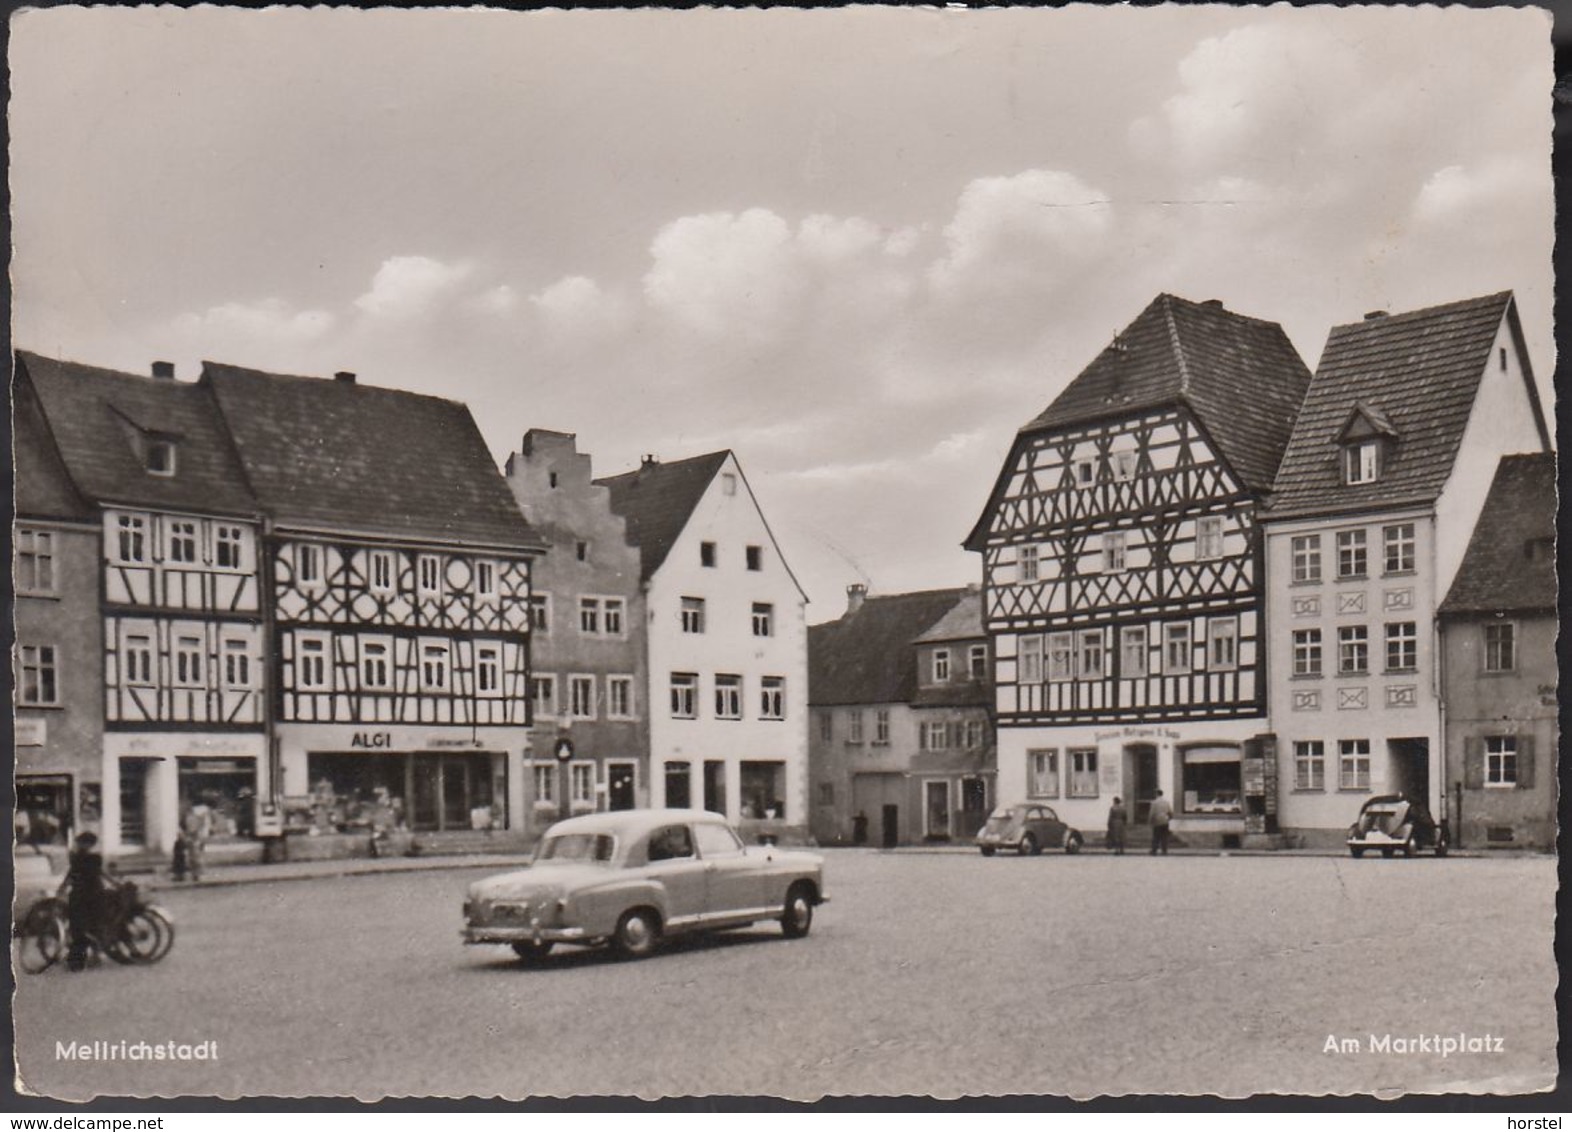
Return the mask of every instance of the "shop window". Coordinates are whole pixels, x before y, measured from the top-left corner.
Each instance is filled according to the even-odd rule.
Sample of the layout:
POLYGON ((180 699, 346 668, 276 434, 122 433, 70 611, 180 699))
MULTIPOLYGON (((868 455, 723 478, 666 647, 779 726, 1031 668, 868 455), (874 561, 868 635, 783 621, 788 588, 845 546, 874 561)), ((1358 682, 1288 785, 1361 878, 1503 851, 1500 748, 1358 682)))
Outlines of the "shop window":
POLYGON ((530 677, 532 708, 537 719, 554 717, 557 713, 555 676, 549 675, 530 677))
POLYGON ((754 818, 783 819, 788 816, 784 800, 786 779, 784 762, 764 761, 745 761, 740 763, 740 787, 745 816, 754 818))
POLYGON ((1147 675, 1148 656, 1147 631, 1144 626, 1126 626, 1120 630, 1121 653, 1120 660, 1122 677, 1127 678, 1141 678, 1147 675))
POLYGON ((1368 627, 1361 625, 1340 627, 1338 631, 1339 650, 1338 665, 1339 675, 1355 675, 1368 673, 1369 664, 1368 627))
POLYGON ((672 673, 670 679, 670 702, 672 718, 693 719, 697 716, 696 708, 698 681, 697 673, 672 673))
POLYGON ((1319 583, 1322 579, 1321 544, 1321 534, 1294 536, 1291 540, 1291 558, 1292 580, 1296 583, 1319 583))
POLYGON ((785 678, 776 676, 764 676, 761 681, 761 699, 760 718, 768 720, 783 720, 785 716, 785 678))
POLYGON ((1187 748, 1181 752, 1182 768, 1182 796, 1184 812, 1194 814, 1237 814, 1241 812, 1241 755, 1238 746, 1219 745, 1187 748))
POLYGON ((1069 774, 1068 795, 1073 798, 1090 798, 1098 796, 1098 751, 1094 748, 1069 749, 1067 754, 1069 774))
POLYGON ((743 717, 742 702, 742 676, 733 674, 717 674, 715 678, 715 715, 717 719, 732 720, 739 720, 743 717))
POLYGON ((1293 664, 1293 675, 1301 677, 1320 677, 1323 671, 1322 640, 1322 629, 1316 629, 1296 630, 1292 632, 1293 664))
POLYGON ((948 649, 935 649, 932 655, 933 683, 943 683, 948 681, 950 677, 950 654, 948 649))
POLYGON ((16 533, 16 569, 15 584, 18 593, 39 594, 51 594, 55 592, 55 551, 54 536, 52 532, 26 529, 18 529, 16 533))
POLYGON ((1043 638, 1037 634, 1019 637, 1019 671, 1018 682, 1022 684, 1034 684, 1041 683, 1043 679, 1043 638))
POLYGON ((596 696, 595 677, 591 675, 571 675, 568 680, 569 700, 569 717, 582 720, 594 719, 596 715, 596 696))
POLYGON ((1410 672, 1417 669, 1417 626, 1415 622, 1399 622, 1385 624, 1386 670, 1390 672, 1410 672))
POLYGON ((1518 757, 1517 740, 1515 736, 1487 736, 1484 741, 1485 769, 1485 786, 1490 787, 1515 787, 1518 783, 1518 757))
POLYGON ((1359 579, 1367 576, 1368 566, 1366 532, 1362 529, 1338 531, 1336 538, 1337 542, 1338 568, 1337 573, 1338 579, 1359 579))
POLYGON ((1236 617, 1211 618, 1208 623, 1208 666, 1211 671, 1223 672, 1236 670, 1238 665, 1238 621, 1236 617))
POLYGON ((502 693, 502 650, 500 644, 484 643, 475 645, 475 684, 477 695, 486 698, 499 698, 502 693))
POLYGON ((1029 778, 1028 792, 1031 797, 1058 798, 1060 793, 1059 752, 1055 749, 1033 749, 1027 751, 1027 761, 1029 778))
POLYGON ((752 635, 756 637, 773 637, 774 608, 772 603, 753 603, 751 613, 752 635))
POLYGON ((1294 742, 1295 789, 1303 791, 1325 791, 1325 767, 1324 744, 1320 739, 1294 742))
POLYGON ((20 704, 28 706, 54 706, 59 704, 59 678, 56 647, 52 645, 25 645, 19 647, 18 678, 18 696, 20 704))
POLYGON ((197 525, 194 521, 180 520, 168 520, 166 529, 167 557, 170 562, 180 564, 192 564, 198 561, 198 552, 197 525))
POLYGON ((1339 790, 1368 791, 1370 787, 1370 745, 1367 739, 1339 740, 1339 790))
POLYGON ((361 669, 362 689, 368 691, 386 691, 392 689, 392 640, 385 638, 365 638, 361 643, 361 669))
POLYGON ((632 676, 607 676, 608 705, 608 717, 616 719, 634 719, 634 682, 632 676))
POLYGON ((1383 549, 1384 571, 1387 574, 1413 573, 1415 569, 1415 523, 1403 523, 1383 527, 1383 549))
POLYGON ((1515 622, 1500 622, 1483 626, 1484 639, 1484 668, 1486 672, 1510 672, 1516 669, 1515 622))

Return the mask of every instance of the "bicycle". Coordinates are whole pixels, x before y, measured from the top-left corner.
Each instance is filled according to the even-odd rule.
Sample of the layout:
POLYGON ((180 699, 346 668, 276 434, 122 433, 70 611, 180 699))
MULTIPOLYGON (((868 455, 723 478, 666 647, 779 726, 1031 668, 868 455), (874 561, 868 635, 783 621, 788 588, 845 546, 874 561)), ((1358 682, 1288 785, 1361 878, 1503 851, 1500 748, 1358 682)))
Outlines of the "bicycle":
MULTIPOLYGON (((89 952, 95 951, 122 965, 154 963, 162 959, 172 948, 175 936, 174 922, 167 910, 144 901, 134 883, 128 881, 114 887, 108 892, 113 905, 105 916, 115 936, 106 943, 100 938, 103 933, 90 933, 87 938, 89 952)), ((13 950, 16 967, 28 974, 41 973, 65 957, 68 951, 70 935, 66 901, 62 893, 36 900, 17 922, 13 934, 13 950)))

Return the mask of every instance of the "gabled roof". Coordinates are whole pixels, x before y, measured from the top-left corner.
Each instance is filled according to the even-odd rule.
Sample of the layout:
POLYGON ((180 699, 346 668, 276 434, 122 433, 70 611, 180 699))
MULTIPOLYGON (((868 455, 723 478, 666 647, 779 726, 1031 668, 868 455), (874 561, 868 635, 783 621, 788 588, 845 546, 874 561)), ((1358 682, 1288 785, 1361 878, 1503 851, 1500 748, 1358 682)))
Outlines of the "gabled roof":
POLYGON ((94 515, 94 509, 76 490, 66 470, 30 383, 18 380, 13 391, 12 439, 15 513, 17 517, 73 520, 88 519, 94 515))
POLYGON ((266 512, 282 527, 421 541, 454 542, 513 550, 544 550, 544 545, 524 520, 466 405, 450 400, 340 380, 274 374, 206 361, 200 385, 215 398, 253 489, 266 512))
POLYGON ((31 384, 61 460, 78 493, 97 503, 253 517, 258 510, 208 393, 197 384, 144 376, 47 358, 30 352, 17 352, 18 371, 31 384), (150 439, 176 439, 175 473, 167 476, 148 473, 141 444, 150 439))
POLYGON ((963 597, 937 622, 915 639, 915 643, 922 644, 969 640, 985 640, 987 636, 983 623, 981 591, 977 589, 968 589, 963 597))
POLYGON ((918 689, 914 645, 916 638, 939 621, 970 593, 963 588, 928 591, 865 598, 859 608, 834 621, 808 628, 809 702, 815 706, 909 703, 918 689))
POLYGON ((663 563, 713 479, 731 456, 729 449, 671 462, 647 461, 634 471, 593 481, 610 489, 611 509, 625 518, 628 541, 641 550, 642 581, 648 581, 663 563))
POLYGON ((1458 572, 1439 611, 1442 615, 1526 611, 1553 612, 1557 607, 1556 557, 1553 549, 1556 532, 1556 458, 1553 452, 1502 457, 1458 572))
POLYGON ((1269 518, 1434 502, 1450 476, 1502 318, 1507 319, 1515 338, 1542 442, 1548 445, 1510 291, 1395 315, 1378 315, 1332 329, 1277 477, 1269 518), (1396 441, 1386 455, 1377 482, 1346 486, 1342 481, 1339 441, 1360 404, 1382 417, 1396 441))
POLYGON ((1121 416, 1176 402, 1186 403, 1198 417, 1236 475, 1251 490, 1266 491, 1271 485, 1311 375, 1279 324, 1232 313, 1216 301, 1194 302, 1165 293, 1160 295, 1102 351, 1023 432, 1035 432, 1121 416))
POLYGON ((1377 408, 1362 401, 1353 406, 1342 428, 1338 430, 1337 438, 1340 442, 1365 436, 1378 435, 1396 439, 1398 435, 1397 430, 1386 415, 1377 408))

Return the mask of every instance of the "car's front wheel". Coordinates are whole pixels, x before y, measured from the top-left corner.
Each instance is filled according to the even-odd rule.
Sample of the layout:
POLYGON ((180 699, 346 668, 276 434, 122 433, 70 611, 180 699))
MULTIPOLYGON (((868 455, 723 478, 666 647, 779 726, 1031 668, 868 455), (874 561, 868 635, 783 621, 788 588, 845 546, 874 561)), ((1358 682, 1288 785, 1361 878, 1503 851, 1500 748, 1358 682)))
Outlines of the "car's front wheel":
POLYGON ((806 884, 800 883, 792 886, 787 894, 781 921, 784 934, 789 938, 800 938, 808 935, 813 921, 814 907, 811 888, 806 884))
POLYGON ((1077 854, 1081 851, 1083 844, 1083 837, 1077 832, 1072 830, 1066 833, 1064 845, 1064 853, 1071 855, 1077 854))
POLYGON ((1351 846, 1350 851, 1352 857, 1358 859, 1362 857, 1364 851, 1363 847, 1351 846))
POLYGON ((1023 856, 1028 855, 1037 855, 1040 851, 1040 847, 1035 837, 1031 833, 1026 833, 1021 837, 1018 847, 1019 854, 1023 856))
POLYGON ((658 917, 651 909, 640 909, 628 910, 619 920, 612 942, 617 953, 628 959, 646 958, 656 950, 660 936, 660 926, 658 917))
POLYGON ((995 848, 991 846, 981 846, 980 849, 981 854, 985 857, 991 857, 995 855, 995 848))
POLYGON ((519 959, 528 962, 534 962, 545 958, 553 950, 553 943, 549 941, 521 941, 513 944, 512 948, 519 959))

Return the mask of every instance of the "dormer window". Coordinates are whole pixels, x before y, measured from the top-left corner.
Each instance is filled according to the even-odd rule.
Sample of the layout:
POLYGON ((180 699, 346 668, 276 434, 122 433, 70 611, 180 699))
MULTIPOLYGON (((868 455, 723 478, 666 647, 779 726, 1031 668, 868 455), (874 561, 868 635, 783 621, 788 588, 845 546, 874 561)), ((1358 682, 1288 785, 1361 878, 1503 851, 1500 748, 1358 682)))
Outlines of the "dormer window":
POLYGON ((1343 453, 1343 477, 1345 485, 1355 485, 1373 483, 1378 480, 1380 472, 1380 440, 1369 439, 1345 445, 1343 453))
POLYGON ((154 439, 150 439, 146 444, 145 465, 149 474, 168 477, 173 476, 176 470, 176 450, 173 441, 154 439))
POLYGON ((1355 405, 1337 435, 1337 441, 1342 447, 1342 483, 1349 486, 1376 483, 1382 476, 1398 434, 1392 423, 1380 410, 1369 404, 1362 402, 1355 405))

